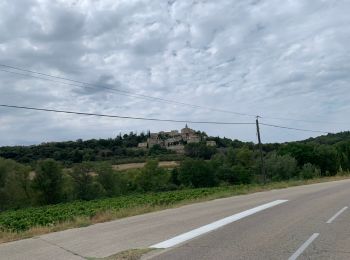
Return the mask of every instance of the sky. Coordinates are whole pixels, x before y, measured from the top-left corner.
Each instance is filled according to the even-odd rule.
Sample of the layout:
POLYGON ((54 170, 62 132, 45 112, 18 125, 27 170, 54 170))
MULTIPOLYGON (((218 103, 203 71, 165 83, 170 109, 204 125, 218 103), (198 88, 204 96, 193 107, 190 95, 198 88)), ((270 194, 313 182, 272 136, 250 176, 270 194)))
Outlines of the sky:
MULTIPOLYGON (((0 104, 14 105, 126 116, 198 121, 255 122, 254 114, 261 116, 260 122, 290 127, 335 132, 349 130, 350 94, 350 0, 320 0, 316 1, 294 0, 206 0, 75 0, 0 0, 0 64, 12 66, 92 84, 94 88, 57 79, 65 84, 31 77, 32 74, 0 66, 0 104), (197 108, 122 95, 110 88, 205 107, 197 108), (244 116, 207 109, 207 107, 252 115, 244 116)), ((0 107, 0 145, 27 145, 53 141, 114 137, 120 133, 182 129, 185 123, 171 123, 92 117, 13 109, 0 107)), ((256 130, 254 125, 236 125, 188 124, 193 129, 204 131, 209 135, 256 142, 256 130)), ((262 142, 283 142, 303 139, 321 134, 261 126, 262 142)))

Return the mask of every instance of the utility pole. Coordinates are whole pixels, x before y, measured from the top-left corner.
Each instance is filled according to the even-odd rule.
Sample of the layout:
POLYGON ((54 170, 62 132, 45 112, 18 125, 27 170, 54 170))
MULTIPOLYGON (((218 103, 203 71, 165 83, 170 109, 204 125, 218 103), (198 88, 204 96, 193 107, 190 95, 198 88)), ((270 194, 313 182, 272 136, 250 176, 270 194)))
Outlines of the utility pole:
POLYGON ((256 119, 256 126, 257 130, 258 142, 260 153, 260 172, 263 179, 263 182, 265 185, 266 181, 266 176, 264 166, 263 154, 262 147, 261 139, 260 134, 259 123, 258 118, 259 120, 259 116, 257 116, 256 119))

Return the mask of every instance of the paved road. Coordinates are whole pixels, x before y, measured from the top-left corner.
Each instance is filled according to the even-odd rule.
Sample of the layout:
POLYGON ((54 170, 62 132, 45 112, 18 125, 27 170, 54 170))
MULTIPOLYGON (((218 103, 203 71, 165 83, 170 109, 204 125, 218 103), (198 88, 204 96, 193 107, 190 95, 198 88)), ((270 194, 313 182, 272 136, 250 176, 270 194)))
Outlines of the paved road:
POLYGON ((347 208, 350 204, 350 185, 348 181, 335 184, 324 185, 325 189, 318 187, 301 188, 311 191, 296 195, 290 190, 283 191, 283 198, 290 201, 223 227, 215 231, 183 244, 176 248, 167 251, 153 258, 158 260, 163 259, 280 259, 288 259, 293 256, 304 243, 311 237, 316 237, 303 251, 299 251, 298 259, 350 259, 350 212, 347 208), (339 211, 339 215, 331 219, 339 211))
POLYGON ((192 230, 205 230, 220 223, 225 225, 187 241, 174 245, 167 249, 156 252, 149 258, 158 259, 295 259, 350 259, 350 209, 344 208, 350 206, 350 180, 341 181, 303 186, 239 196, 200 203, 100 224, 78 229, 73 229, 0 245, 0 259, 83 259, 87 257, 104 257, 131 248, 144 248, 159 244, 172 238, 186 234, 192 230), (287 201, 256 212, 250 210, 275 201, 287 200, 287 201))

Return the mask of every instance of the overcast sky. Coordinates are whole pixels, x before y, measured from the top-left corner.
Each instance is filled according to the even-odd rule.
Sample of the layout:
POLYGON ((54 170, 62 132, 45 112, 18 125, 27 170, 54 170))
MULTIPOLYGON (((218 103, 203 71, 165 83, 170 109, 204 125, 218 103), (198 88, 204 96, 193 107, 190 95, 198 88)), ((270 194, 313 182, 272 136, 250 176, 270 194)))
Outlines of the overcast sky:
MULTIPOLYGON (((61 84, 0 71, 0 103, 86 112, 169 119, 241 122, 254 122, 254 118, 177 105, 162 103, 120 95, 104 88, 116 88, 142 94, 203 106, 268 117, 278 117, 318 121, 313 123, 270 119, 260 119, 264 122, 292 127, 330 131, 349 130, 350 120, 350 0, 320 0, 316 1, 294 0, 217 0, 213 1, 197 0, 106 0, 100 1, 0 0, 0 63, 91 83, 99 88, 93 89, 61 84)), ((52 141, 115 137, 118 133, 180 129, 184 124, 165 123, 99 118, 0 108, 0 145, 31 144, 52 141)), ((255 125, 243 126, 197 125, 190 124, 192 128, 205 131, 210 135, 256 141, 255 125)), ((319 134, 261 127, 263 142, 278 142, 302 139, 319 134)))

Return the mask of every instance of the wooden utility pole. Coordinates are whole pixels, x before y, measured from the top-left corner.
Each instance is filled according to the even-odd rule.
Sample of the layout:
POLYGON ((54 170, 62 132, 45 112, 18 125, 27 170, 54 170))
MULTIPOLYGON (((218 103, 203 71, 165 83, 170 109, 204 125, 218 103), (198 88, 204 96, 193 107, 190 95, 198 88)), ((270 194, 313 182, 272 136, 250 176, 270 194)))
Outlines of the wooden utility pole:
POLYGON ((264 167, 264 163, 262 147, 260 132, 259 125, 259 120, 258 122, 259 116, 257 116, 256 119, 256 126, 257 130, 258 142, 260 154, 260 172, 263 179, 263 182, 265 185, 266 181, 266 176, 264 167))

